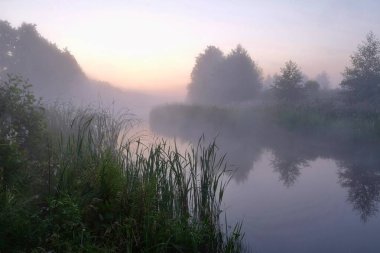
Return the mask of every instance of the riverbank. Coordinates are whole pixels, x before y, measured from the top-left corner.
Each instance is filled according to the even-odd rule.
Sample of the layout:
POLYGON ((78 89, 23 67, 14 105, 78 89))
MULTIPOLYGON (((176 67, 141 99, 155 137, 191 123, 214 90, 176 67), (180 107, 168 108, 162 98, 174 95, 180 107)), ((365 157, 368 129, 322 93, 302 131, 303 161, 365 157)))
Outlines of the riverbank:
POLYGON ((243 252, 241 223, 230 226, 219 220, 223 213, 221 207, 229 176, 223 156, 218 154, 215 144, 203 145, 202 141, 182 153, 163 141, 147 146, 137 138, 131 139, 127 133, 135 123, 128 114, 117 114, 102 108, 78 108, 59 106, 44 108, 27 89, 14 79, 3 85, 1 91, 5 91, 1 116, 7 117, 0 129, 0 252, 243 252))

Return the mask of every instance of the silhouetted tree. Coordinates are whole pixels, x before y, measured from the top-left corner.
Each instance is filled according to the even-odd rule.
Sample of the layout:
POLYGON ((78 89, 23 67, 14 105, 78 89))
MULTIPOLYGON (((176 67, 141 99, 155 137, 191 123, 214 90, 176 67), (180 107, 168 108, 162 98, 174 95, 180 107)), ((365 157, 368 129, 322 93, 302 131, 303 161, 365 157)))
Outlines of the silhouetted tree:
POLYGON ((305 89, 311 92, 316 92, 320 89, 320 85, 317 81, 311 80, 309 80, 304 83, 304 89, 305 89))
POLYGON ((302 92, 303 84, 302 86, 303 77, 302 73, 296 63, 291 61, 287 61, 282 69, 281 67, 281 74, 275 76, 274 81, 273 90, 278 100, 286 103, 299 101, 302 96, 302 92))
POLYGON ((354 104, 360 103, 369 104, 375 104, 379 105, 380 101, 379 97, 380 95, 380 42, 371 31, 366 37, 366 40, 362 44, 358 46, 358 51, 351 56, 351 66, 347 67, 346 68, 343 74, 343 79, 340 85, 344 89, 348 102, 354 104))
POLYGON ((40 103, 29 90, 30 85, 18 76, 13 76, 9 75, 7 79, 0 80, 0 184, 4 190, 8 184, 9 185, 12 178, 20 167, 25 157, 30 161, 34 161, 43 155, 42 146, 45 127, 43 110, 40 103))
POLYGON ((19 74, 28 79, 34 86, 34 91, 41 95, 65 93, 69 88, 76 88, 75 83, 86 78, 83 72, 73 56, 66 50, 61 50, 56 46, 41 36, 36 29, 36 25, 24 23, 19 28, 12 28, 8 22, 4 21, 0 21, 0 75, 5 79, 7 73, 15 74, 19 74))
POLYGON ((197 57, 196 64, 191 75, 191 82, 188 87, 188 100, 193 103, 208 104, 221 104, 238 103, 251 100, 257 95, 262 85, 262 76, 261 71, 250 57, 245 49, 239 45, 225 58, 222 52, 217 48, 213 46, 209 46, 205 51, 197 57))
POLYGON ((305 98, 310 101, 310 100, 314 100, 318 98, 318 96, 320 89, 320 85, 317 81, 311 80, 309 80, 305 82, 303 86, 305 98))
POLYGON ((196 63, 192 71, 191 76, 191 82, 188 86, 188 100, 193 103, 198 103, 202 104, 207 103, 211 101, 215 101, 215 92, 218 88, 219 83, 220 79, 221 65, 225 59, 222 51, 218 48, 214 46, 208 46, 204 52, 199 55, 196 59, 196 63))
POLYGON ((3 21, 0 20, 0 75, 4 72, 6 72, 14 63, 14 59, 16 36, 16 31, 10 26, 9 22, 3 21))
POLYGON ((36 25, 24 23, 18 27, 13 27, 6 21, 0 20, 0 80, 7 80, 7 74, 13 74, 20 75, 33 85, 30 90, 38 97, 43 97, 43 103, 69 101, 77 105, 81 105, 94 102, 98 103, 100 98, 102 104, 106 106, 116 106, 124 109, 126 107, 133 109, 135 113, 148 111, 148 104, 152 105, 157 103, 157 101, 153 101, 153 97, 137 92, 125 91, 112 86, 106 82, 92 80, 85 75, 75 58, 67 49, 60 49, 55 44, 50 42, 37 31, 36 25))
POLYGON ((224 62, 223 69, 220 82, 221 82, 220 89, 219 103, 237 103, 252 100, 258 93, 262 86, 262 74, 261 70, 251 58, 246 50, 239 44, 235 49, 233 49, 224 62))

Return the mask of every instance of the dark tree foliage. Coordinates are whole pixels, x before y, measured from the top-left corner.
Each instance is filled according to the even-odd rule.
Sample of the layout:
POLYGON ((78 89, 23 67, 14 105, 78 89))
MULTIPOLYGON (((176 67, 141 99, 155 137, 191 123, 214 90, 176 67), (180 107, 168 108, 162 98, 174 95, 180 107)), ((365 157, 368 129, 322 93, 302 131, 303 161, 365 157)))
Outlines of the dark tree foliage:
POLYGON ((273 90, 276 97, 279 101, 287 103, 299 101, 303 95, 303 87, 302 80, 303 82, 303 77, 302 73, 297 64, 291 61, 286 62, 284 67, 280 69, 281 75, 276 75, 274 79, 273 90))
POLYGON ((373 105, 380 106, 380 42, 371 31, 367 36, 365 41, 360 45, 358 47, 358 51, 351 56, 351 66, 347 67, 346 68, 343 74, 343 80, 340 85, 344 89, 347 100, 350 104, 373 105))
POLYGON ((191 78, 191 82, 188 87, 188 100, 192 103, 205 104, 224 105, 234 103, 239 103, 251 100, 257 95, 262 85, 262 74, 260 69, 251 58, 245 49, 239 45, 224 58, 222 51, 213 46, 209 46, 204 53, 199 55, 197 58, 196 64, 192 72, 191 78))
POLYGON ((8 70, 6 69, 12 68, 13 63, 14 65, 13 59, 15 44, 16 39, 17 35, 16 31, 12 28, 8 22, 4 21, 0 21, 0 74, 6 71, 8 70))
POLYGON ((8 22, 0 20, 0 78, 6 78, 6 73, 20 74, 34 84, 35 91, 39 91, 39 95, 45 96, 47 94, 57 94, 62 93, 71 88, 70 85, 74 85, 75 81, 86 77, 75 59, 68 50, 61 50, 56 46, 41 36, 38 32, 35 25, 23 23, 19 28, 12 28, 8 22))
POLYGON ((13 27, 6 21, 0 20, 0 79, 7 80, 7 74, 14 74, 19 75, 32 84, 31 91, 38 97, 42 97, 44 103, 67 102, 69 101, 75 105, 81 105, 100 102, 105 106, 111 106, 118 109, 122 109, 129 108, 137 114, 145 114, 149 107, 159 102, 153 100, 151 96, 137 92, 127 91, 114 87, 108 83, 91 79, 84 73, 73 55, 66 49, 60 49, 54 44, 50 42, 39 33, 35 25, 25 23, 18 27, 13 27))
POLYGON ((207 101, 216 101, 215 95, 217 94, 215 92, 218 88, 221 70, 221 65, 225 59, 223 53, 219 48, 212 46, 208 46, 204 52, 199 55, 196 59, 196 63, 192 71, 191 76, 191 82, 188 87, 188 100, 193 103, 201 103, 199 104, 207 103, 207 101))
POLYGON ((317 81, 313 80, 309 80, 304 83, 303 87, 305 99, 312 100, 313 100, 317 99, 321 88, 321 86, 317 81))
POLYGON ((238 45, 227 57, 223 65, 223 69, 221 83, 222 84, 220 88, 222 92, 220 102, 225 101, 234 102, 234 103, 252 100, 258 93, 261 88, 262 84, 262 75, 261 71, 242 46, 238 45))
POLYGON ((304 83, 304 89, 305 89, 311 92, 318 92, 320 88, 320 84, 316 81, 312 80, 309 80, 304 83))
POLYGON ((43 155, 42 148, 45 128, 44 113, 40 103, 29 90, 30 85, 18 76, 9 76, 7 80, 0 80, 0 183, 4 189, 10 183, 12 175, 15 175, 22 165, 24 161, 28 160, 32 162, 38 159, 43 155))

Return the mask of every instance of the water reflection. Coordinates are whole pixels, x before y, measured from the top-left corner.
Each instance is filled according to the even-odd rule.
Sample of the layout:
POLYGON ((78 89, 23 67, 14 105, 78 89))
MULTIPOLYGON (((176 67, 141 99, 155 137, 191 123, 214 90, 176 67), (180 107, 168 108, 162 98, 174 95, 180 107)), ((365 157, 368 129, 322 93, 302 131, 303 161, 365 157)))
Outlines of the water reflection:
POLYGON ((347 201, 351 203, 354 210, 359 213, 360 218, 364 222, 378 213, 380 200, 380 155, 380 144, 366 143, 350 140, 335 140, 291 132, 288 132, 273 126, 256 127, 253 129, 249 127, 231 130, 230 127, 213 125, 209 123, 204 128, 198 125, 194 127, 190 124, 184 124, 180 126, 162 126, 153 130, 171 137, 178 137, 195 143, 202 134, 212 140, 217 136, 217 143, 222 153, 226 153, 229 163, 237 169, 233 177, 236 182, 243 183, 254 168, 261 155, 265 150, 269 150, 273 155, 271 163, 274 172, 278 174, 279 179, 285 187, 289 188, 297 184, 297 180, 310 163, 318 158, 330 159, 335 160, 339 168, 337 172, 338 176, 338 183, 348 191, 347 201), (161 129, 166 131, 157 131, 161 129))
POLYGON ((338 169, 339 182, 341 186, 348 189, 348 196, 347 200, 353 205, 353 209, 359 212, 361 218, 365 223, 371 216, 375 216, 379 209, 380 195, 380 158, 376 155, 379 153, 375 154, 371 153, 363 156, 353 156, 349 159, 339 161, 339 171, 338 169))
POLYGON ((307 160, 304 159, 300 157, 285 153, 274 152, 274 159, 273 159, 271 164, 273 167, 275 172, 278 172, 280 176, 279 177, 280 181, 282 181, 285 186, 288 187, 292 186, 296 181, 299 176, 300 176, 301 172, 300 172, 303 167, 307 167, 309 165, 307 161, 307 160))

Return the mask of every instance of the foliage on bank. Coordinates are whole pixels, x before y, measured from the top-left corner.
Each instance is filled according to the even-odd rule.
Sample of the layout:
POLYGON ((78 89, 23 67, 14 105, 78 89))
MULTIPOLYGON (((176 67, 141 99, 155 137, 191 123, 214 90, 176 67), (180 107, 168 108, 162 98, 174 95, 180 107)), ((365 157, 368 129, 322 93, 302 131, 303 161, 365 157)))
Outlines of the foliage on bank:
MULTIPOLYGON (((249 100, 238 100, 232 103, 220 95, 221 103, 213 103, 212 96, 217 96, 222 82, 215 82, 206 78, 190 84, 188 95, 207 100, 207 105, 193 99, 194 104, 188 105, 175 104, 158 107, 152 110, 150 117, 151 125, 159 132, 164 133, 168 128, 172 136, 177 133, 183 136, 200 127, 204 132, 218 132, 226 128, 227 132, 240 131, 248 128, 257 129, 259 125, 262 127, 277 126, 299 133, 318 135, 327 138, 374 140, 379 141, 380 135, 380 42, 371 31, 351 57, 351 63, 344 71, 340 89, 331 90, 322 89, 318 82, 311 80, 306 80, 301 70, 296 63, 290 61, 286 62, 279 75, 275 75, 273 79, 273 85, 259 95, 251 96, 249 100), (199 91, 196 96, 192 93, 195 85, 199 91)), ((207 70, 221 61, 223 54, 216 48, 210 47, 198 59, 192 75, 193 79, 203 73, 206 77, 215 78, 216 74, 210 74, 207 70)), ((229 88, 237 90, 241 89, 235 83, 238 79, 229 80, 229 88)), ((233 92, 227 92, 224 96, 233 96, 233 92)))

